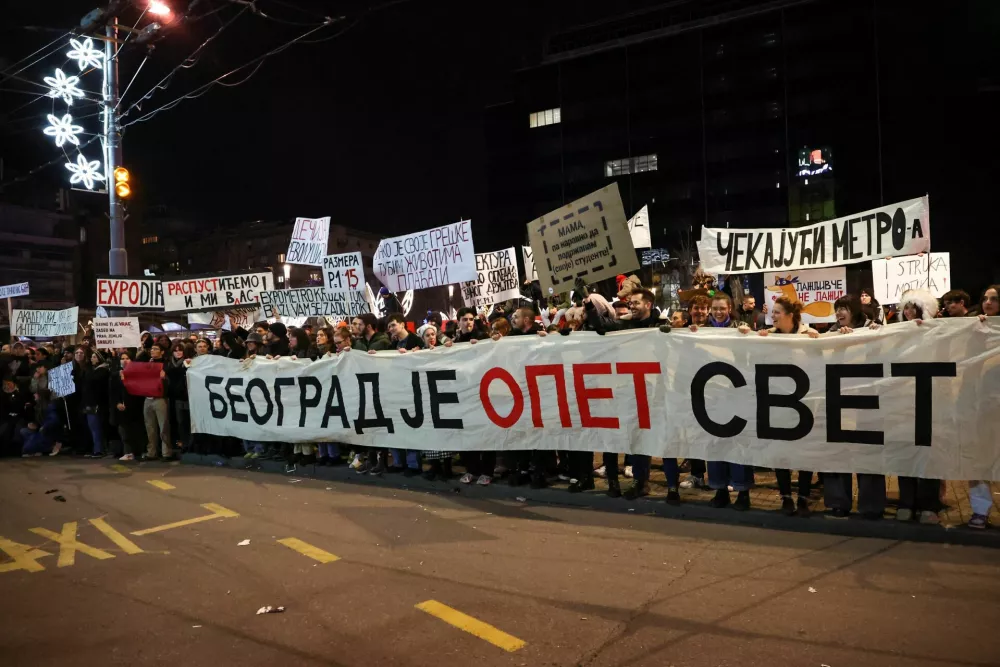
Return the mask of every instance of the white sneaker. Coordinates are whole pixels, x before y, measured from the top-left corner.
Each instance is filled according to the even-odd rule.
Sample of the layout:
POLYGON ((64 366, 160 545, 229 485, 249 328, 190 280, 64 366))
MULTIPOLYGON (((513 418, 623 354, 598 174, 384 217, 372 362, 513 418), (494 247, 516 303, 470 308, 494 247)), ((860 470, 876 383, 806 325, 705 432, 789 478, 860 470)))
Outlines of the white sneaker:
POLYGON ((607 477, 606 466, 602 465, 602 466, 594 470, 594 476, 599 478, 606 479, 607 477))
POLYGON ((58 455, 61 450, 62 446, 62 443, 58 442, 56 442, 52 450, 49 454, 49 456, 54 456, 58 455))
POLYGON ((561 473, 557 475, 557 478, 561 481, 569 481, 572 479, 567 475, 561 473))
POLYGON ((350 465, 350 469, 357 469, 361 467, 362 463, 361 459, 359 455, 355 454, 354 458, 350 465))
POLYGON ((481 475, 476 482, 477 485, 486 486, 492 484, 492 478, 486 475, 481 475))
POLYGON ((940 519, 937 513, 930 511, 921 511, 919 518, 919 523, 926 525, 936 525, 940 523, 940 519))
POLYGON ((686 479, 679 484, 680 488, 685 489, 700 488, 704 486, 704 482, 700 479, 692 475, 688 475, 686 479))
POLYGON ((624 473, 624 477, 629 479, 633 478, 633 470, 632 466, 625 466, 624 473))
POLYGON ((459 481, 464 484, 471 484, 473 481, 473 476, 469 473, 465 473, 460 479, 459 481))
POLYGON ((119 461, 134 461, 134 455, 130 453, 128 453, 119 458, 119 461))

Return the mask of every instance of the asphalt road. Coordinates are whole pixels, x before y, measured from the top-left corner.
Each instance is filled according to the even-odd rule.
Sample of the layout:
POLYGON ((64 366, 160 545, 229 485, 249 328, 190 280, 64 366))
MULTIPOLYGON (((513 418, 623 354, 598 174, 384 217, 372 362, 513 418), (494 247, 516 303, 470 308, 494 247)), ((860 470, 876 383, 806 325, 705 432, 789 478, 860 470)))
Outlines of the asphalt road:
POLYGON ((0 665, 198 665, 250 667, 256 665, 476 665, 633 667, 734 666, 890 667, 1000 665, 1000 550, 795 533, 506 501, 473 500, 460 493, 430 493, 289 478, 234 470, 152 464, 126 468, 101 461, 35 460, 0 461, 0 665), (285 606, 284 614, 256 614, 263 605, 285 606))

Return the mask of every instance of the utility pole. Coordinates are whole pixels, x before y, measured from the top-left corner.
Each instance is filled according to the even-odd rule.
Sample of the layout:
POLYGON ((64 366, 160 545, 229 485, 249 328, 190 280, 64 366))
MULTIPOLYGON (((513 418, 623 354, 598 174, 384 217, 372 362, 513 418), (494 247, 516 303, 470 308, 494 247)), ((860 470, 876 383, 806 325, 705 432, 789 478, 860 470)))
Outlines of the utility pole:
POLYGON ((122 140, 118 117, 119 89, 117 52, 118 48, 118 17, 111 17, 106 26, 104 70, 105 80, 103 95, 105 103, 104 130, 104 139, 106 155, 107 183, 109 202, 110 239, 109 262, 109 275, 114 276, 124 276, 128 274, 124 222, 124 206, 121 198, 117 195, 113 176, 117 167, 123 163, 122 148, 122 140))

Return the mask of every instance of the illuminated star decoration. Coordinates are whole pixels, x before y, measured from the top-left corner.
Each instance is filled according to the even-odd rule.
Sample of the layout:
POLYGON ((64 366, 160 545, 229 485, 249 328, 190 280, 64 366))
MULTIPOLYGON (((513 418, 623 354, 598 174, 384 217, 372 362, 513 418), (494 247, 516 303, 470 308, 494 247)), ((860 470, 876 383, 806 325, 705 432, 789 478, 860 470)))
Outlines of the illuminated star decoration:
POLYGON ((70 45, 74 48, 66 53, 67 58, 76 60, 81 72, 89 66, 100 69, 103 65, 104 52, 93 47, 93 42, 90 38, 86 38, 82 43, 74 39, 70 39, 70 45))
POLYGON ((94 189, 94 181, 104 181, 105 177, 99 170, 101 166, 100 160, 88 161, 84 154, 78 154, 76 163, 66 163, 65 166, 72 174, 70 180, 70 184, 83 183, 87 189, 94 189))
POLYGON ((52 98, 62 97, 67 105, 72 105, 74 97, 84 98, 84 93, 77 86, 79 78, 75 76, 66 76, 61 69, 56 68, 54 77, 43 77, 44 82, 51 87, 48 96, 52 98))
POLYGON ((44 134, 54 137, 55 141, 57 147, 61 147, 67 142, 78 146, 80 142, 76 135, 82 132, 84 128, 78 125, 74 125, 71 114, 66 114, 61 118, 48 113, 47 117, 50 125, 43 130, 44 134))

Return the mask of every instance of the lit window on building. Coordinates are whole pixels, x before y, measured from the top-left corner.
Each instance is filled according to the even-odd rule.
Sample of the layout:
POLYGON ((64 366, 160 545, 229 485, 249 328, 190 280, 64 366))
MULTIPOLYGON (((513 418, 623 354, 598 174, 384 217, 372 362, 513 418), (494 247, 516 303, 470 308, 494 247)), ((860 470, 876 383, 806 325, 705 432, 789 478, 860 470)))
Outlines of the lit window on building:
POLYGON ((143 237, 142 241, 143 245, 153 244, 158 243, 158 236, 146 236, 148 237, 143 237))
POLYGON ((309 274, 309 280, 313 281, 317 281, 321 280, 321 274, 317 272, 313 272, 309 274))
POLYGON ((550 109, 529 114, 529 128, 536 128, 554 124, 561 123, 561 108, 557 108, 550 109))
POLYGON ((286 257, 285 253, 279 253, 277 257, 277 263, 284 263, 285 261, 285 257, 286 257))
POLYGON ((657 153, 624 159, 607 161, 605 164, 605 172, 607 177, 654 171, 658 170, 657 161, 657 153))
POLYGON ((284 284, 284 276, 280 275, 279 274, 276 279, 277 284, 284 284))

